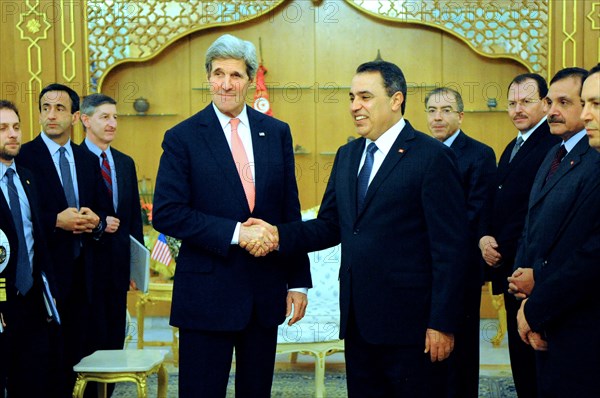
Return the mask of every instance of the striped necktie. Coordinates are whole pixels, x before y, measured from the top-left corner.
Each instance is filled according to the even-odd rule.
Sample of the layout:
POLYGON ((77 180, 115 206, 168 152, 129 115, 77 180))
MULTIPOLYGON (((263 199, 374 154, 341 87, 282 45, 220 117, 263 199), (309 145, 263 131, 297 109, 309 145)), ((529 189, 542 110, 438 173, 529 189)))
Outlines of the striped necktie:
POLYGON ((101 158, 101 172, 103 179, 105 185, 112 200, 113 191, 112 186, 111 170, 110 165, 108 161, 106 153, 103 151, 100 156, 101 158))

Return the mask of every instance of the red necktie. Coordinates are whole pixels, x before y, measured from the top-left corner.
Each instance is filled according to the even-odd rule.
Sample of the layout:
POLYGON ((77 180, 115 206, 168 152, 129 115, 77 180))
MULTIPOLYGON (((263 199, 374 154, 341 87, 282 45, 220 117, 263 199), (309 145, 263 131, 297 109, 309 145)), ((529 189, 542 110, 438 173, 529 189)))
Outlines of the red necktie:
POLYGON ((112 190, 112 186, 111 169, 105 152, 102 152, 101 155, 102 162, 101 165, 101 171, 103 179, 108 191, 111 198, 112 199, 113 192, 112 190))
POLYGON ((567 153, 565 146, 566 145, 561 145, 555 154, 545 181, 546 182, 554 175, 559 167, 562 160, 567 153))
POLYGON ((240 121, 237 117, 230 120, 231 130, 231 149, 233 157, 235 163, 243 186, 250 210, 253 211, 255 203, 255 188, 252 173, 246 152, 237 130, 240 121))

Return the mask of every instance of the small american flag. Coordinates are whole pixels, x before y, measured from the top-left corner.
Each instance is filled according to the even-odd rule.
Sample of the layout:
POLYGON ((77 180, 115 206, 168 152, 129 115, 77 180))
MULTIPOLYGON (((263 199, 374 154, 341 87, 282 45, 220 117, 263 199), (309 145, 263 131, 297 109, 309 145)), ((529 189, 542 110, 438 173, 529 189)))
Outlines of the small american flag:
POLYGON ((151 254, 151 259, 163 264, 168 266, 172 259, 172 257, 166 239, 165 235, 161 233, 158 237, 151 254))

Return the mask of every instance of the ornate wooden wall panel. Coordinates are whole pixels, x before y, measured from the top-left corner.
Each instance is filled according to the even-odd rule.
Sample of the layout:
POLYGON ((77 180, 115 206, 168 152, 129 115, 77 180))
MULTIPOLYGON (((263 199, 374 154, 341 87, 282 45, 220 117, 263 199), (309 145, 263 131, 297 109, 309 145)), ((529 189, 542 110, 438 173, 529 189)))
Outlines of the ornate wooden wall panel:
POLYGON ((578 66, 588 69, 600 62, 600 1, 596 0, 579 1, 575 0, 557 0, 551 2, 552 8, 552 51, 550 55, 551 63, 550 67, 551 75, 560 69, 567 67, 578 66))

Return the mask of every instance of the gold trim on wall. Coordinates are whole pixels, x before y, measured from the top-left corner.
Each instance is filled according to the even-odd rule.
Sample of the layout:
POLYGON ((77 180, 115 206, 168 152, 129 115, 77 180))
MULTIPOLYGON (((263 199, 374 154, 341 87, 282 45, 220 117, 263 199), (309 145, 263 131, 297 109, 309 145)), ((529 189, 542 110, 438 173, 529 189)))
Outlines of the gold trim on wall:
MULTIPOLYGON (((591 8, 590 12, 585 16, 591 23, 591 30, 600 30, 600 2, 596 2, 591 4, 591 8)), ((597 61, 600 63, 600 36, 597 41, 597 45, 598 47, 597 51, 598 57, 597 61)))
POLYGON ((60 18, 61 38, 61 42, 63 46, 63 50, 61 51, 62 77, 69 83, 73 82, 76 76, 76 55, 73 46, 75 43, 75 21, 74 2, 70 0, 65 3, 65 1, 61 0, 60 5, 61 14, 60 18), (66 67, 70 65, 70 72, 66 67))
POLYGON ((344 0, 360 11, 381 19, 398 22, 415 23, 438 28, 459 38, 477 53, 484 56, 494 58, 510 58, 526 66, 529 70, 543 75, 547 73, 549 44, 549 0, 541 0, 526 2, 517 2, 510 0, 502 0, 491 2, 479 0, 475 2, 471 0, 450 2, 438 0, 417 1, 395 0, 344 0))
MULTIPOLYGON (((27 86, 30 93, 36 92, 40 92, 42 87, 42 80, 40 76, 42 72, 42 50, 38 43, 41 40, 46 40, 48 31, 51 27, 46 14, 39 11, 40 1, 26 1, 25 4, 28 10, 20 14, 19 22, 17 23, 16 28, 20 33, 20 40, 29 41, 30 45, 27 48, 27 69, 30 76, 27 86)), ((37 105, 35 96, 29 95, 29 109, 35 109, 37 105)), ((34 127, 33 112, 29 113, 29 125, 34 127)), ((30 129, 29 136, 29 140, 33 139, 33 129, 30 129)))
POLYGON ((213 27, 240 24, 257 18, 271 11, 286 0, 270 0, 254 1, 246 0, 212 1, 199 0, 185 1, 146 0, 142 2, 132 2, 128 0, 115 0, 110 3, 91 1, 86 2, 86 13, 89 60, 89 70, 91 91, 100 90, 104 79, 109 71, 119 64, 130 61, 145 61, 151 59, 177 40, 194 32, 213 27))
POLYGON ((577 64, 577 42, 574 36, 577 32, 577 1, 569 1, 563 0, 562 5, 562 33, 565 37, 562 41, 562 69, 577 64), (567 62, 567 54, 570 46, 571 50, 571 62, 567 62), (572 4, 571 10, 572 14, 569 15, 568 3, 572 4), (571 21, 572 26, 568 27, 569 21, 568 22, 569 17, 571 21), (573 29, 569 31, 570 27, 573 29))

